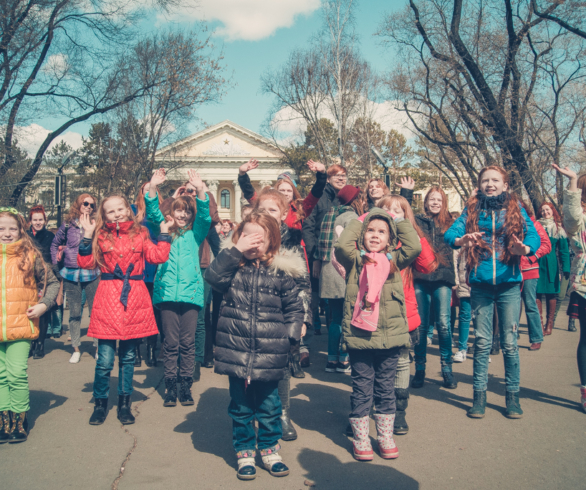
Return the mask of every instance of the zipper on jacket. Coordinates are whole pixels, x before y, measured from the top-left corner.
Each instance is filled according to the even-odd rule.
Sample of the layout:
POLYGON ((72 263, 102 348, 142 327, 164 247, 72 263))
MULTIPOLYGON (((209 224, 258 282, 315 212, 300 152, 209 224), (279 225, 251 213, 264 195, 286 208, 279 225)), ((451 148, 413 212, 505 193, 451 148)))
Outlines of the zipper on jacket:
POLYGON ((251 329, 252 333, 251 344, 251 355, 247 372, 247 380, 250 385, 251 380, 252 370, 253 363, 255 350, 256 328, 256 319, 257 315, 256 306, 258 294, 258 290, 259 272, 260 268, 253 266, 255 270, 253 278, 253 288, 251 304, 251 310, 250 314, 252 315, 251 322, 251 329))
POLYGON ((6 300, 6 260, 7 262, 6 253, 6 246, 4 243, 2 246, 2 266, 1 270, 2 280, 2 340, 5 341, 7 340, 7 323, 6 300))
POLYGON ((493 285, 496 285, 496 261, 495 240, 495 214, 494 210, 490 213, 492 213, 492 248, 493 270, 493 285))

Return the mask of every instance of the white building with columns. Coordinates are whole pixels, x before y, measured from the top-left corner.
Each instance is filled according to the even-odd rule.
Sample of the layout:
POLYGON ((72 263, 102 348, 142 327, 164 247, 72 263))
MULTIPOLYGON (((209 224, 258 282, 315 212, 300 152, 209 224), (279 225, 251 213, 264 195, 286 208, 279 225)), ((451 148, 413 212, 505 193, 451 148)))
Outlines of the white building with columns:
POLYGON ((278 175, 286 171, 294 173, 291 169, 282 166, 280 162, 283 155, 269 140, 249 130, 230 121, 226 120, 161 149, 157 153, 155 158, 159 167, 167 168, 168 180, 187 182, 187 169, 196 169, 216 198, 219 212, 221 218, 239 222, 241 205, 245 203, 237 180, 239 167, 251 159, 257 159, 260 167, 248 173, 253 185, 257 191, 276 182, 278 175))

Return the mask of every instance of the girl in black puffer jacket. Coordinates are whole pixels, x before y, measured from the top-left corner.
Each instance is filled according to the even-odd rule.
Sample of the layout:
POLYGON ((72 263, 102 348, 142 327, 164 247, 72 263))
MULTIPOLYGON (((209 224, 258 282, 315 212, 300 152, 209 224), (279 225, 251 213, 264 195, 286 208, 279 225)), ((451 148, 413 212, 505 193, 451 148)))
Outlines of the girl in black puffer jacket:
POLYGON ((253 212, 239 225, 232 238, 233 247, 222 250, 206 272, 205 278, 212 288, 224 294, 217 331, 215 359, 215 373, 229 375, 231 401, 228 411, 233 421, 233 441, 238 460, 238 479, 255 479, 256 471, 254 466, 257 446, 261 454, 264 466, 274 476, 286 476, 289 472, 278 453, 281 434, 281 404, 278 393, 278 383, 285 375, 289 357, 290 343, 300 339, 304 316, 303 305, 293 275, 298 268, 291 257, 284 258, 278 254, 281 240, 278 222, 265 212, 253 212), (259 426, 257 439, 252 422, 256 417, 259 426))

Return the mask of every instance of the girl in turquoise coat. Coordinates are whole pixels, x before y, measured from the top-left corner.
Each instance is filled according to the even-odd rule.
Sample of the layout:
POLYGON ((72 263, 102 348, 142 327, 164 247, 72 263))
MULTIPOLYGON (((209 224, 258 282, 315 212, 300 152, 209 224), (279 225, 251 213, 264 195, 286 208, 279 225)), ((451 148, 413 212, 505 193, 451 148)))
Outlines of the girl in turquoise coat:
MULTIPOLYGON (((169 229, 173 239, 168 261, 158 267, 154 283, 153 302, 160 308, 164 335, 164 361, 166 394, 163 406, 177 406, 177 360, 180 352, 179 378, 180 382, 179 397, 181 405, 193 405, 194 401, 191 395, 191 389, 195 359, 195 335, 198 313, 204 306, 204 287, 199 262, 199 247, 207 236, 211 223, 209 208, 209 200, 202 180, 194 170, 188 170, 189 182, 196 190, 197 197, 182 196, 174 200, 169 214, 177 224, 169 229)), ((166 180, 165 169, 159 169, 153 174, 148 193, 145 197, 147 220, 160 224, 165 218, 159 208, 157 187, 166 180)))
POLYGON ((551 203, 543 203, 536 214, 539 221, 548 234, 551 244, 551 252, 539 259, 539 279, 537 285, 537 304, 542 319, 543 331, 544 335, 551 335, 555 319, 557 297, 560 292, 560 273, 562 273, 566 282, 570 275, 570 260, 568 240, 566 233, 562 225, 562 219, 551 203), (543 298, 546 302, 547 320, 543 323, 542 306, 543 298))

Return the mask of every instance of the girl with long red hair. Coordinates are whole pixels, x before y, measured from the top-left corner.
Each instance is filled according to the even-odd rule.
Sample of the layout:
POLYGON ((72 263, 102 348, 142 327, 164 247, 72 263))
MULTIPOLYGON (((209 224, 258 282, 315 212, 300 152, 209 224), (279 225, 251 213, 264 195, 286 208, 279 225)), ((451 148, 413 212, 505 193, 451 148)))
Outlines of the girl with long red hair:
POLYGON ((543 335, 551 335, 555 319, 557 296, 561 290, 560 273, 563 274, 564 280, 569 280, 570 274, 570 260, 568 239, 562 224, 562 220, 554 206, 550 203, 544 202, 538 210, 536 215, 540 224, 547 232, 551 245, 551 251, 539 259, 539 279, 537 283, 537 304, 541 318, 543 319, 542 308, 543 299, 545 300, 547 316, 546 323, 542 319, 543 335), (562 266, 561 272, 559 266, 560 262, 562 266))
POLYGON ((438 332, 443 383, 444 388, 455 389, 457 385, 452 373, 452 339, 450 323, 452 288, 456 285, 452 251, 444 242, 444 234, 449 227, 453 223, 453 219, 448 209, 448 199, 442 188, 438 186, 432 186, 424 198, 424 213, 418 214, 415 218, 420 228, 437 254, 442 259, 433 273, 425 274, 417 271, 413 272, 415 292, 421 320, 421 333, 418 344, 414 347, 416 371, 411 383, 411 388, 422 388, 425 379, 427 340, 427 335, 430 325, 435 324, 438 332), (434 312, 434 318, 430 318, 430 311, 434 312))
POLYGON ((474 402, 467 415, 472 418, 483 418, 485 414, 489 356, 493 335, 493 320, 496 304, 505 369, 506 399, 506 417, 516 419, 524 415, 519 402, 520 375, 517 336, 520 311, 522 274, 520 267, 520 256, 535 254, 540 245, 540 239, 533 223, 521 205, 518 197, 509 190, 509 176, 502 167, 490 166, 482 169, 478 177, 478 190, 476 195, 470 198, 462 214, 445 234, 445 241, 453 248, 467 247, 467 262, 468 282, 471 287, 471 305, 475 315, 475 343, 473 376, 474 402))

